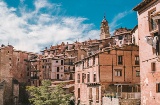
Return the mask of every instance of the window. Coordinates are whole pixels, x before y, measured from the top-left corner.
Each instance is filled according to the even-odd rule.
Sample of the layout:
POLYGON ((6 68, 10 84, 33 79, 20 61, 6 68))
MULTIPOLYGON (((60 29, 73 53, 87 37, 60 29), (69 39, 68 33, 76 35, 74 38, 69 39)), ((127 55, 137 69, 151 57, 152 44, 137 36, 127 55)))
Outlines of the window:
POLYGON ((99 101, 99 88, 96 88, 96 101, 99 101))
POLYGON ((57 67, 57 72, 59 72, 59 67, 57 67))
POLYGON ((96 74, 94 74, 93 77, 93 82, 96 82, 96 74))
POLYGON ((8 59, 11 60, 11 58, 8 59))
POLYGON ((122 41, 120 41, 120 44, 122 44, 122 41))
POLYGON ((88 72, 87 77, 87 82, 90 82, 90 74, 88 72))
POLYGON ((152 18, 156 11, 156 8, 152 9, 152 10, 148 12, 148 16, 149 20, 148 18, 149 22, 148 20, 149 24, 149 30, 151 31, 156 29, 157 27, 156 20, 155 22, 152 18))
POLYGON ((80 74, 78 74, 77 77, 77 83, 80 83, 80 74))
POLYGON ((95 55, 93 58, 93 65, 95 65, 95 55))
POLYGON ((123 64, 123 57, 122 56, 118 56, 118 64, 123 64))
POLYGON ((156 91, 159 92, 160 92, 160 83, 157 83, 156 86, 156 91))
POLYGON ((135 65, 139 65, 139 56, 135 56, 135 65))
POLYGON ((29 76, 29 72, 27 72, 27 76, 29 76))
POLYGON ((89 59, 87 59, 87 67, 89 67, 89 59))
POLYGON ((89 98, 91 101, 92 97, 92 88, 89 88, 89 98))
POLYGON ((86 74, 82 73, 82 83, 84 83, 85 75, 86 74))
POLYGON ((58 61, 55 62, 58 63, 58 61))
POLYGON ((78 88, 78 98, 80 98, 80 88, 78 88))
POLYGON ((44 68, 44 66, 41 67, 44 68))
POLYGON ((151 69, 153 72, 156 71, 156 64, 157 63, 153 62, 151 64, 151 69))
POLYGON ((61 65, 63 65, 63 60, 61 60, 61 65))
POLYGON ((136 73, 136 77, 140 77, 140 71, 137 70, 136 73))
POLYGON ((84 62, 82 62, 82 67, 84 70, 84 62))
POLYGON ((118 39, 121 40, 123 39, 123 36, 118 36, 118 39))
POLYGON ((57 79, 59 79, 59 74, 57 74, 57 79))
POLYGON ((122 70, 120 69, 116 69, 115 72, 115 76, 122 76, 122 70))
POLYGON ((29 71, 29 67, 27 67, 27 71, 29 71))

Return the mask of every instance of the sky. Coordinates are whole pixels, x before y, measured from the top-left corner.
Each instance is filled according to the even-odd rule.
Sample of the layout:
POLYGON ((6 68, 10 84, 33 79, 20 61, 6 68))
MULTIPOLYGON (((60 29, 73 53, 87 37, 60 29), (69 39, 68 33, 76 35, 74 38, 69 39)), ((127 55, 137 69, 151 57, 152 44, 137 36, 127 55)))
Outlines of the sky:
POLYGON ((137 13, 132 9, 143 0, 113 0, 115 1, 107 0, 0 0, 0 44, 9 45, 7 44, 13 45, 15 49, 20 50, 34 52, 38 52, 46 47, 53 45, 61 44, 61 42, 67 42, 72 43, 76 41, 83 41, 91 39, 99 39, 100 31, 100 25, 102 20, 105 14, 107 20, 109 24, 111 36, 115 29, 122 27, 125 27, 131 29, 137 24, 137 13))

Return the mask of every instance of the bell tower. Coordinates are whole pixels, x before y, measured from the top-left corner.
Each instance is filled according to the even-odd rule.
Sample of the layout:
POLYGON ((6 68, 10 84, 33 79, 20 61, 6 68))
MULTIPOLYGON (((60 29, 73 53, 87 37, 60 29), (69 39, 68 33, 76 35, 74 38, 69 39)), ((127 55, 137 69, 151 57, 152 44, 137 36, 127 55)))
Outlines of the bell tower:
POLYGON ((100 36, 101 41, 103 39, 107 39, 105 38, 110 37, 109 29, 108 22, 106 19, 105 15, 101 23, 100 30, 101 30, 100 33, 101 31, 100 36))

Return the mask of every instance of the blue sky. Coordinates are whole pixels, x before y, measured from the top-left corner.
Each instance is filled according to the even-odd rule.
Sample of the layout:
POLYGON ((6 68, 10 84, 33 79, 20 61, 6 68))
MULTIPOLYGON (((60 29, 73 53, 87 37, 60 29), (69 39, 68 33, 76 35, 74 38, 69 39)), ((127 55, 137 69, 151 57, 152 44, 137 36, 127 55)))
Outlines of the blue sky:
POLYGON ((0 40, 0 44, 7 44, 8 42, 14 46, 17 49, 30 51, 37 52, 47 46, 58 44, 62 41, 72 43, 77 40, 82 41, 90 39, 88 38, 95 39, 99 39, 99 31, 100 23, 102 20, 105 13, 107 19, 109 23, 111 35, 116 28, 122 27, 133 28, 137 23, 137 18, 136 13, 131 9, 143 0, 115 0, 111 2, 110 0, 1 0, 0 3, 0 36, 2 36, 0 40))

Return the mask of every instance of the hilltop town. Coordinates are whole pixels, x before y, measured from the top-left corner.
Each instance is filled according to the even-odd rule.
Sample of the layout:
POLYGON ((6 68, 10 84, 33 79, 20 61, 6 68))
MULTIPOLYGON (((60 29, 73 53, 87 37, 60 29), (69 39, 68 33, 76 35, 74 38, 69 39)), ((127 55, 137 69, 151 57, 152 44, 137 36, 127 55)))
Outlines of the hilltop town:
POLYGON ((66 93, 73 93, 75 105, 145 105, 159 105, 160 103, 159 98, 160 100, 160 74, 159 70, 160 66, 160 41, 159 43, 160 35, 160 0, 143 0, 142 2, 132 9, 138 14, 138 25, 137 25, 131 29, 124 27, 119 28, 114 31, 113 35, 110 34, 108 20, 107 22, 107 17, 104 16, 101 21, 99 39, 91 39, 80 42, 78 41, 71 43, 60 42, 62 43, 60 44, 50 46, 46 46, 46 48, 39 53, 28 52, 14 49, 14 46, 10 45, 1 45, 0 50, 0 105, 22 105, 27 102, 28 98, 28 94, 25 87, 28 86, 34 86, 36 87, 41 86, 43 80, 50 80, 53 87, 61 83, 65 83, 64 89, 66 93))

